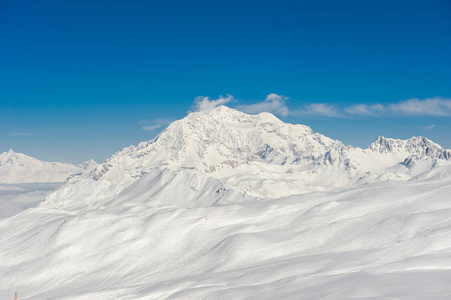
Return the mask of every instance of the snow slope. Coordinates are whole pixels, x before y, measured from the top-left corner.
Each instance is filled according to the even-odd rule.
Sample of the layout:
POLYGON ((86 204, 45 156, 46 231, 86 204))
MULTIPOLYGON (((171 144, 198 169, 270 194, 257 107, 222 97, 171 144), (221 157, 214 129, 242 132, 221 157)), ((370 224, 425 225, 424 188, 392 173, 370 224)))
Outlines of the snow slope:
MULTIPOLYGON (((154 180, 155 174, 141 178, 136 187, 122 194, 112 202, 102 202, 102 206, 77 210, 59 210, 43 207, 26 211, 0 223, 0 298, 9 299, 17 290, 22 299, 293 299, 347 299, 378 298, 449 299, 451 292, 449 281, 451 277, 451 179, 449 167, 439 167, 440 175, 431 179, 403 182, 384 182, 355 187, 340 193, 316 193, 296 195, 278 199, 271 198, 213 204, 204 202, 192 207, 180 204, 205 200, 205 192, 210 193, 218 187, 209 184, 197 191, 185 189, 185 193, 168 192, 152 201, 143 196, 148 181, 154 180)), ((195 187, 196 181, 188 185, 195 187)))
POLYGON ((447 299, 451 296, 451 217, 451 173, 450 152, 421 136, 402 141, 380 137, 367 149, 353 148, 314 132, 307 126, 286 124, 269 114, 248 115, 223 106, 207 112, 194 113, 172 124, 153 140, 123 149, 94 169, 70 177, 61 189, 46 197, 38 208, 30 209, 0 222, 0 299, 9 299, 17 290, 21 299, 347 299, 380 298, 447 299))

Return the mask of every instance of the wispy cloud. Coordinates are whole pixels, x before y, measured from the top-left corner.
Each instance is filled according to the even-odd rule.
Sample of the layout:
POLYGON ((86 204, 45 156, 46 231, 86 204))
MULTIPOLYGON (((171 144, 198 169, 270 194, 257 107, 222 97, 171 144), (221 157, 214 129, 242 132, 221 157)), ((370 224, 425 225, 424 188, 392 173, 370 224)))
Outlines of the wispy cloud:
POLYGON ((308 104, 301 108, 293 111, 289 114, 295 116, 317 116, 330 117, 339 118, 344 116, 339 112, 339 111, 336 106, 325 103, 315 103, 313 104, 308 104))
MULTIPOLYGON (((289 98, 275 93, 270 93, 263 101, 252 104, 244 105, 245 104, 238 105, 234 108, 246 113, 255 114, 263 112, 267 112, 282 116, 290 116, 344 118, 357 116, 362 117, 413 116, 451 116, 451 98, 436 97, 423 99, 416 98, 400 101, 396 103, 380 103, 374 104, 358 103, 351 106, 345 107, 327 103, 307 103, 301 106, 293 108, 289 108, 287 104, 289 98)), ((194 102, 193 107, 198 111, 210 110, 220 105, 223 105, 235 100, 230 94, 225 97, 221 96, 217 99, 211 99, 208 97, 197 97, 194 102)), ((153 129, 158 128, 156 123, 146 127, 153 129)))
POLYGON ((270 93, 264 101, 253 104, 247 105, 238 105, 235 109, 251 114, 255 114, 263 112, 267 112, 284 116, 286 116, 289 114, 289 110, 286 104, 288 97, 282 96, 274 93, 270 93))
POLYGON ((19 136, 35 136, 34 134, 23 132, 12 132, 12 135, 19 136))
POLYGON ((212 100, 208 97, 201 96, 197 97, 196 98, 194 102, 193 107, 195 111, 207 111, 213 109, 218 106, 223 105, 230 102, 234 100, 233 96, 229 95, 224 96, 221 96, 217 99, 212 100))
POLYGON ((292 110, 288 108, 287 103, 289 98, 278 94, 272 93, 267 96, 264 101, 253 104, 247 105, 238 105, 235 109, 248 113, 255 114, 263 112, 267 112, 283 116, 315 116, 338 117, 342 117, 341 113, 338 110, 335 106, 325 103, 321 103, 307 104, 300 108, 292 110))
POLYGON ((341 113, 338 110, 335 106, 325 103, 317 103, 304 105, 304 106, 293 110, 289 109, 287 105, 287 100, 290 98, 273 93, 268 95, 264 101, 253 104, 247 105, 239 105, 235 108, 244 112, 254 114, 264 112, 268 112, 279 115, 284 116, 317 116, 338 117, 342 117, 341 113))
POLYGON ((451 99, 447 98, 437 97, 432 98, 428 98, 421 100, 416 98, 407 100, 394 104, 389 105, 388 109, 392 111, 407 115, 412 115, 447 116, 451 116, 451 99))
POLYGON ((428 131, 431 130, 435 127, 437 126, 433 124, 430 125, 424 126, 421 128, 428 131))
POLYGON ((420 116, 451 116, 451 99, 439 97, 432 98, 420 99, 417 98, 404 100, 397 103, 368 105, 366 104, 358 104, 345 108, 344 112, 350 115, 361 116, 379 116, 383 115, 385 116, 389 115, 420 116))
POLYGON ((173 119, 168 119, 156 118, 158 119, 150 120, 146 120, 140 122, 147 125, 142 126, 141 128, 146 131, 152 131, 168 125, 174 121, 173 119))
POLYGON ((365 116, 375 116, 377 115, 385 109, 385 106, 381 104, 370 105, 362 104, 358 104, 346 108, 343 110, 347 113, 352 115, 365 116))

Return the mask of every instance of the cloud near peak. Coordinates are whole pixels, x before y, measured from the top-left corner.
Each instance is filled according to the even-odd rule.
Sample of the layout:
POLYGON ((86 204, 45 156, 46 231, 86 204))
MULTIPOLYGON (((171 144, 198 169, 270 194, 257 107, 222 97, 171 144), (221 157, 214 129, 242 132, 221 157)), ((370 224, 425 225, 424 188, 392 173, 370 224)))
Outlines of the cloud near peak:
POLYGON ((220 95, 218 99, 211 100, 209 97, 200 96, 196 98, 193 105, 195 111, 207 111, 213 109, 218 106, 223 105, 230 102, 234 100, 233 96, 231 95, 226 95, 225 97, 220 95))
MULTIPOLYGON (((246 113, 255 114, 266 112, 282 116, 305 117, 326 117, 333 118, 366 117, 397 116, 424 116, 451 117, 451 98, 437 97, 421 99, 414 98, 393 103, 380 104, 380 103, 370 105, 361 103, 346 107, 341 107, 327 103, 307 103, 291 110, 287 105, 288 98, 271 92, 263 101, 252 104, 244 105, 238 105, 234 108, 246 113)), ((196 97, 192 106, 195 111, 206 111, 211 110, 218 106, 232 102, 236 102, 235 98, 231 95, 220 96, 216 99, 211 99, 205 96, 196 97)), ((159 119, 141 121, 142 125, 141 128, 146 131, 152 131, 168 125, 174 121, 174 119, 159 119)), ((34 136, 28 133, 14 132, 13 135, 26 136, 34 136)), ((436 125, 431 125, 420 127, 424 130, 432 130, 436 125)))
MULTIPOLYGON (((267 112, 282 116, 323 117, 342 118, 358 116, 362 117, 399 116, 451 116, 451 98, 436 97, 423 99, 416 98, 400 101, 396 103, 382 103, 371 104, 361 103, 346 107, 340 107, 336 105, 328 103, 307 103, 292 109, 288 107, 287 103, 289 98, 285 96, 271 93, 263 101, 251 104, 244 104, 238 105, 234 108, 246 113, 255 114, 263 112, 267 112)), ((235 100, 233 96, 228 95, 225 97, 221 96, 217 99, 201 96, 195 99, 193 106, 197 111, 203 111, 210 110, 220 105, 223 105, 235 100)))
POLYGON ((168 119, 159 118, 152 120, 148 121, 150 120, 141 121, 141 123, 146 124, 140 128, 144 129, 142 130, 148 131, 152 131, 160 128, 164 126, 168 125, 174 121, 173 119, 168 119))
POLYGON ((235 108, 246 113, 255 114, 263 112, 267 112, 280 115, 285 116, 289 115, 289 110, 285 102, 290 98, 273 93, 271 93, 266 97, 264 101, 253 104, 247 105, 239 105, 235 108))

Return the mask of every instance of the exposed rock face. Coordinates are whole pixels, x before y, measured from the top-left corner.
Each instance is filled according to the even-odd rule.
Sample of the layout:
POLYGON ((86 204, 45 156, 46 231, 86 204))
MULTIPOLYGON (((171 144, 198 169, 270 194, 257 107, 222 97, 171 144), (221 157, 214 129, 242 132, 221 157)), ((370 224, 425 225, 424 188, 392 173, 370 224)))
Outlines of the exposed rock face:
POLYGON ((398 153, 404 151, 412 155, 423 158, 443 159, 450 160, 450 151, 443 148, 439 145, 431 141, 424 137, 413 137, 407 140, 393 139, 383 137, 379 136, 375 142, 370 145, 369 149, 376 152, 383 153, 398 153))

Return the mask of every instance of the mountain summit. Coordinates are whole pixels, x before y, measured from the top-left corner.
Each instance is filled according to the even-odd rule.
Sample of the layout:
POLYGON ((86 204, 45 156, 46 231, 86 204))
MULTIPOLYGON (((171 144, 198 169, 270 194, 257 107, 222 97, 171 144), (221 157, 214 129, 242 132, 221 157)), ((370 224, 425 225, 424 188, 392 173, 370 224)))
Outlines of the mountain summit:
MULTIPOLYGON (((46 199, 46 205, 78 205, 81 198, 84 204, 94 203, 102 199, 113 198, 140 180, 146 181, 145 177, 155 178, 146 184, 170 186, 182 176, 188 181, 194 177, 205 178, 209 182, 217 182, 223 190, 232 190, 243 195, 254 197, 279 197, 316 191, 325 191, 345 188, 377 181, 396 180, 406 181, 439 165, 449 163, 450 152, 423 137, 414 137, 408 140, 397 140, 380 137, 366 149, 356 148, 314 132, 309 126, 288 124, 268 113, 249 115, 223 106, 208 111, 191 113, 183 119, 173 122, 153 140, 123 149, 92 170, 70 178, 64 187, 46 199), (170 174, 172 179, 167 179, 164 174, 170 174)), ((149 195, 149 199, 155 199, 155 194, 149 195)), ((176 185, 172 187, 182 193, 176 185)))

